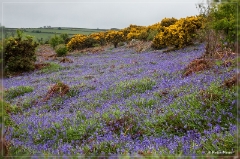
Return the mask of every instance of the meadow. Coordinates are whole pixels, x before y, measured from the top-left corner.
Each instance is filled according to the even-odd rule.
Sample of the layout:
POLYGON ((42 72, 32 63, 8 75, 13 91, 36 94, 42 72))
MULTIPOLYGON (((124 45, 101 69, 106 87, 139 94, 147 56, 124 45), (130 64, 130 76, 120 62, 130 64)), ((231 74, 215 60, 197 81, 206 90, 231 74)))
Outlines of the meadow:
POLYGON ((120 30, 83 29, 79 28, 42 28, 17 30, 13 38, 14 32, 7 28, 11 37, 4 39, 0 49, 3 50, 2 63, 4 73, 1 105, 2 110, 0 116, 2 133, 0 142, 2 155, 26 158, 151 158, 164 157, 168 158, 185 157, 194 158, 199 157, 206 158, 235 158, 240 155, 238 130, 239 126, 239 95, 239 84, 238 80, 240 76, 238 68, 239 60, 238 52, 239 38, 237 15, 239 3, 231 3, 227 2, 212 4, 206 9, 203 3, 198 5, 201 13, 197 15, 178 19, 174 18, 164 18, 160 22, 147 26, 132 25, 120 30), (35 40, 31 37, 25 35, 35 35, 35 40), (47 44, 43 41, 47 39, 47 44))
MULTIPOLYGON (((59 27, 53 27, 49 28, 21 28, 21 30, 23 30, 25 35, 28 35, 33 36, 33 39, 38 42, 38 40, 42 39, 43 43, 44 42, 48 40, 56 34, 57 35, 64 34, 68 34, 70 38, 71 37, 74 35, 79 34, 88 35, 92 33, 103 31, 105 31, 108 29, 95 29, 81 28, 77 28, 59 27)), ((6 37, 12 36, 16 36, 16 30, 19 28, 5 28, 4 36, 8 36, 6 37)), ((1 38, 3 37, 1 36, 0 36, 1 38)))
POLYGON ((134 157, 173 155, 197 156, 202 155, 215 156, 224 151, 231 155, 236 153, 237 147, 237 115, 236 86, 227 87, 226 82, 236 74, 237 64, 236 54, 228 55, 222 59, 231 59, 231 66, 224 65, 224 60, 213 60, 211 67, 199 72, 195 72, 185 75, 187 66, 195 59, 201 58, 205 49, 205 44, 196 44, 176 51, 165 52, 161 50, 150 50, 138 53, 132 48, 124 46, 116 48, 106 47, 104 51, 94 54, 90 52, 77 54, 77 53, 66 55, 70 62, 61 63, 59 59, 50 59, 45 62, 50 64, 43 69, 3 79, 3 83, 6 90, 5 100, 12 104, 15 111, 10 117, 15 123, 6 139, 11 140, 11 151, 12 155, 49 156, 75 155, 82 156, 104 156, 129 155, 134 157), (68 90, 66 94, 49 93, 56 84, 66 86, 68 90))

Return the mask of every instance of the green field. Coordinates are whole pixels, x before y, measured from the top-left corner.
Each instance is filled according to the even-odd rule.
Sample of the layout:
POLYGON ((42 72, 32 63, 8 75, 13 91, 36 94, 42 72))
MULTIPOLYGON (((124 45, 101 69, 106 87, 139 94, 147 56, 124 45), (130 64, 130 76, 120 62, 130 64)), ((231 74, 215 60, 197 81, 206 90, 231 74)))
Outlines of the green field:
MULTIPOLYGON (((23 29, 25 35, 29 35, 34 37, 34 41, 35 39, 37 41, 41 39, 44 41, 48 40, 53 36, 56 34, 59 35, 65 33, 69 35, 69 37, 71 37, 76 34, 82 34, 87 35, 96 32, 107 31, 107 29, 95 29, 79 28, 75 28, 59 27, 56 27, 52 28, 22 28, 22 31, 23 29)), ((4 35, 4 37, 16 36, 16 32, 17 28, 5 28, 4 35)), ((3 38, 2 36, 2 32, 1 31, 0 37, 3 38)))

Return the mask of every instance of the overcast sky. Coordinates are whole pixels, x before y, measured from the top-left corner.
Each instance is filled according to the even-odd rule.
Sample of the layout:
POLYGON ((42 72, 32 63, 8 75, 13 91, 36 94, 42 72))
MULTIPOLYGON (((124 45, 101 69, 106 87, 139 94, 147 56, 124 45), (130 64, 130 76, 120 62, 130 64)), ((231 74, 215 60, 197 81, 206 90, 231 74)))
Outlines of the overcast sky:
POLYGON ((107 29, 114 28, 123 28, 127 27, 131 24, 142 25, 147 26, 160 21, 165 17, 173 17, 178 18, 195 15, 199 13, 196 8, 196 4, 201 2, 201 0, 130 0, 0 0, 1 4, 1 24, 7 27, 20 28, 27 28, 32 27, 36 28, 45 26, 60 27, 68 27, 91 28, 107 29))

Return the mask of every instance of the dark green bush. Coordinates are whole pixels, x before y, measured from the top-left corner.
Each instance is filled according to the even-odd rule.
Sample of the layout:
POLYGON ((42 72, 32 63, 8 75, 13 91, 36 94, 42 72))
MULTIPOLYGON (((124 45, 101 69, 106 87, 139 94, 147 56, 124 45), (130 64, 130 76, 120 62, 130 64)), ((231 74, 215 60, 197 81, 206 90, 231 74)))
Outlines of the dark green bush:
POLYGON ((55 47, 57 48, 55 50, 57 54, 57 56, 61 57, 62 56, 66 56, 66 55, 68 51, 67 47, 63 44, 61 44, 55 47))
POLYGON ((35 66, 34 65, 35 60, 36 62, 35 48, 36 48, 38 44, 35 42, 33 42, 33 38, 29 36, 25 36, 27 37, 23 39, 22 35, 22 31, 18 30, 17 31, 18 36, 16 37, 12 37, 6 40, 5 39, 4 46, 3 54, 4 64, 4 70, 7 72, 23 72, 27 71, 34 70, 35 66))

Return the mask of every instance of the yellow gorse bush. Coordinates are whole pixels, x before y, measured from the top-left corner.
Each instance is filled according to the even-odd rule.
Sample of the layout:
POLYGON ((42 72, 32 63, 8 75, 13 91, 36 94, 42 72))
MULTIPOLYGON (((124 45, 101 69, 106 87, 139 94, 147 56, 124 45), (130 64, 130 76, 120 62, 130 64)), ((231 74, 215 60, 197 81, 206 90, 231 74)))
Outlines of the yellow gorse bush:
POLYGON ((182 18, 180 19, 174 24, 164 28, 164 31, 161 32, 154 37, 152 46, 157 49, 161 49, 167 46, 174 46, 177 48, 181 48, 192 43, 193 38, 197 35, 196 34, 197 29, 200 29, 202 24, 202 18, 198 16, 190 16, 192 17, 182 18))
POLYGON ((129 30, 131 31, 127 34, 127 40, 129 41, 133 39, 146 40, 148 36, 148 32, 147 27, 139 27, 137 28, 133 27, 129 30))
POLYGON ((116 31, 110 30, 112 31, 108 31, 105 37, 106 41, 113 44, 115 48, 117 47, 118 43, 124 41, 124 35, 122 31, 116 31))
POLYGON ((105 32, 96 32, 98 33, 93 33, 88 36, 94 40, 93 43, 96 44, 104 45, 106 40, 105 39, 105 32))
POLYGON ((177 19, 172 17, 173 18, 166 18, 162 19, 160 25, 165 27, 169 27, 171 25, 175 24, 178 20, 177 19))
POLYGON ((87 37, 86 35, 78 34, 74 36, 73 36, 69 42, 67 43, 67 47, 69 51, 77 50, 79 49, 83 49, 87 46, 85 46, 86 39, 87 41, 87 37))
POLYGON ((131 41, 132 39, 136 39, 146 41, 153 41, 152 47, 156 49, 160 49, 169 46, 174 46, 177 48, 181 48, 192 43, 195 36, 197 30, 203 27, 203 17, 199 16, 192 16, 190 17, 182 18, 178 20, 174 18, 166 18, 162 19, 162 21, 146 27, 147 26, 130 25, 129 27, 122 29, 118 31, 114 30, 106 31, 108 32, 103 32, 93 33, 87 36, 87 35, 78 34, 71 38, 67 45, 68 50, 70 51, 78 49, 82 49, 99 45, 103 45, 107 42, 113 44, 116 49, 119 42, 127 41, 131 41))

